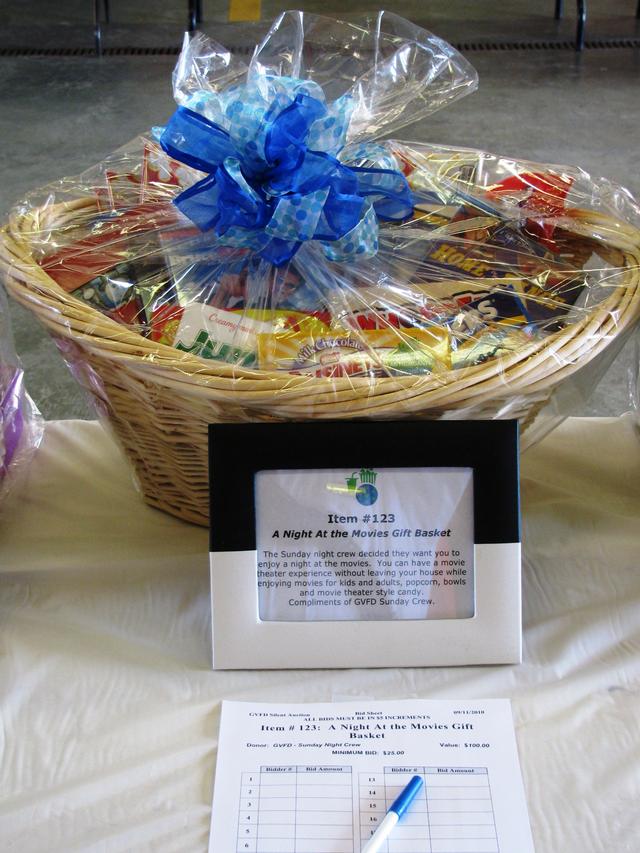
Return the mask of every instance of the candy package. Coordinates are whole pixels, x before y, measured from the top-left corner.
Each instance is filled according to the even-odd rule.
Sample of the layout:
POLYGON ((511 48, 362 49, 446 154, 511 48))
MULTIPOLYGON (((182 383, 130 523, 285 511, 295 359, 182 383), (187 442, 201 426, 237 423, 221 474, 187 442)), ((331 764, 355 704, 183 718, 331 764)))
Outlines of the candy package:
POLYGON ((138 402, 150 394, 143 419, 157 411, 157 393, 166 394, 165 407, 185 406, 170 422, 185 418, 202 437, 208 420, 376 417, 519 418, 530 442, 569 412, 557 390, 566 379, 587 369, 597 378, 633 330, 640 311, 640 209, 626 190, 577 168, 533 163, 466 148, 403 141, 389 136, 476 89, 478 75, 453 46, 386 11, 349 23, 300 12, 285 12, 275 22, 248 62, 199 33, 187 37, 172 79, 177 111, 76 179, 67 178, 30 195, 14 209, 5 232, 3 254, 10 291, 39 315, 55 336, 69 338, 78 374, 132 443, 137 440, 123 396, 125 385, 138 402))

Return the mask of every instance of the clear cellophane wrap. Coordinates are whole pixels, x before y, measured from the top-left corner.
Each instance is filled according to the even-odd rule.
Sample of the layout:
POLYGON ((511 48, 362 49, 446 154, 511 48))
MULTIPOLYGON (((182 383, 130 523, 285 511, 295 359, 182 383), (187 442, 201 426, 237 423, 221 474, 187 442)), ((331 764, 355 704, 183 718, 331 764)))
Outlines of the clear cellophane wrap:
POLYGON ((140 363, 162 361, 171 347, 176 374, 184 368, 215 387, 218 375, 231 402, 235 395, 251 419, 251 384, 263 379, 258 408, 261 417, 531 417, 545 406, 547 429, 592 387, 626 339, 638 315, 640 264, 639 208, 627 190, 575 168, 527 162, 475 150, 399 140, 388 136, 475 89, 475 70, 450 45, 388 12, 354 24, 290 11, 279 17, 248 63, 199 33, 187 38, 172 79, 178 110, 165 124, 136 139, 82 175, 57 182, 25 199, 12 214, 32 259, 66 297, 113 320, 114 339, 120 324, 144 339, 140 363))

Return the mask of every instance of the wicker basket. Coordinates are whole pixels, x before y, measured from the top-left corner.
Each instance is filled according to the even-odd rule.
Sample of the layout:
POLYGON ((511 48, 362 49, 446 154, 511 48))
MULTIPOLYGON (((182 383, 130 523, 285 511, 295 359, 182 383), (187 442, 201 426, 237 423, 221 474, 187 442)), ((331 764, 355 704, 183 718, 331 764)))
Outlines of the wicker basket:
POLYGON ((623 270, 610 294, 579 321, 514 353, 461 371, 442 374, 378 379, 374 385, 366 378, 321 379, 240 368, 214 361, 208 362, 144 338, 64 292, 31 257, 27 235, 46 226, 68 224, 89 212, 96 202, 90 199, 14 217, 3 231, 0 252, 8 290, 48 328, 79 381, 91 392, 101 412, 105 414, 133 464, 147 503, 186 520, 206 526, 208 517, 207 425, 212 422, 366 418, 436 418, 461 416, 461 410, 473 406, 473 417, 498 417, 509 400, 508 417, 519 417, 525 430, 557 384, 599 354, 616 337, 622 334, 640 315, 640 232, 628 225, 588 211, 580 214, 584 224, 596 229, 623 270))

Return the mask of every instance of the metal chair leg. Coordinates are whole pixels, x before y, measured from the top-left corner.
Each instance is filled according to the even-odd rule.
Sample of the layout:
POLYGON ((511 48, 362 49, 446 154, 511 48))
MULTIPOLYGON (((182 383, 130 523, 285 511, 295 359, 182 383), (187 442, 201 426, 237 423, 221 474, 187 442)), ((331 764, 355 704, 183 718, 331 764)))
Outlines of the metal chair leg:
POLYGON ((100 16, 100 0, 94 0, 94 44, 97 57, 102 55, 102 34, 100 16))
POLYGON ((555 19, 558 20, 562 19, 563 13, 563 0, 556 0, 555 9, 555 19))
POLYGON ((189 32, 195 31, 197 24, 197 17, 196 0, 188 0, 188 26, 189 32))
POLYGON ((202 0, 196 0, 196 23, 198 24, 202 23, 203 17, 202 4, 202 0))
POLYGON ((577 0, 577 14, 578 16, 576 38, 576 51, 582 51, 584 47, 585 35, 586 13, 586 0, 577 0))

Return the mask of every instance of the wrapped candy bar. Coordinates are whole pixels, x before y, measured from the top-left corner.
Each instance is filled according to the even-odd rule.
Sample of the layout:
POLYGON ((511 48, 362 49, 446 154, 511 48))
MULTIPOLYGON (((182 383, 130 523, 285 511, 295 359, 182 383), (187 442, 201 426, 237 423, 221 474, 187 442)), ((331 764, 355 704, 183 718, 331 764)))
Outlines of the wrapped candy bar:
POLYGON ((406 142, 386 137, 473 91, 478 79, 470 64, 446 42, 389 12, 347 23, 296 11, 279 16, 248 64, 199 33, 187 37, 172 79, 177 112, 76 179, 65 179, 29 196, 14 209, 4 232, 2 253, 9 291, 41 318, 129 452, 149 502, 201 524, 207 519, 206 424, 215 421, 370 418, 520 418, 526 445, 568 414, 566 387, 592 385, 632 331, 640 312, 640 209, 627 191, 577 168, 536 164, 469 149, 406 142))

